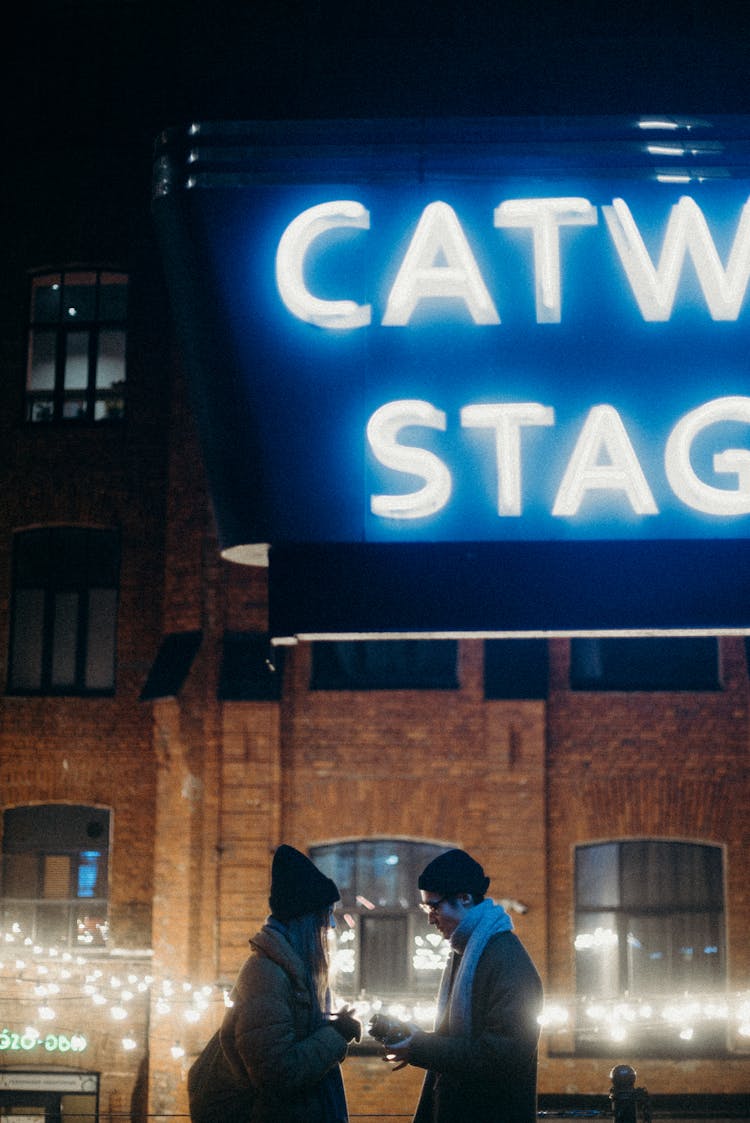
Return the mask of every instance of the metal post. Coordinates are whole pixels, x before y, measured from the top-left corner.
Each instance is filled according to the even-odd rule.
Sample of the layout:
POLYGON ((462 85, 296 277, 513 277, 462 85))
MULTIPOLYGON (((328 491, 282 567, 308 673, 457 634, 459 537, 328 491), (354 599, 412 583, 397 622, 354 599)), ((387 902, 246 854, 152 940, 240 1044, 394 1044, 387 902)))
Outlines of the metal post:
POLYGON ((612 1084, 609 1095, 615 1123, 637 1123, 637 1100, 635 1087, 636 1071, 629 1065, 622 1064, 614 1067, 609 1074, 612 1084))
POLYGON ((641 1109, 642 1123, 651 1123, 652 1118, 649 1097, 647 1089, 635 1087, 636 1072, 631 1066, 624 1064, 614 1066, 610 1073, 612 1084, 609 1095, 615 1123, 637 1123, 638 1109, 641 1109))

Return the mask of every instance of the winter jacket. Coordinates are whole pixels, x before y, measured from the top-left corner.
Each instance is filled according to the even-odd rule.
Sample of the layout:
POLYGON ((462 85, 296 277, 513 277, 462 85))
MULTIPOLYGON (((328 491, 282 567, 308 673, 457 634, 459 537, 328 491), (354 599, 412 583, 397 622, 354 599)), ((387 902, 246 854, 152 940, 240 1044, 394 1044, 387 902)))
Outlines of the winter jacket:
POLYGON ((504 932, 491 937, 477 965, 472 989, 471 1010, 471 1035, 466 1037, 449 1036, 444 1022, 434 1033, 415 1033, 410 1052, 410 1063, 428 1070, 413 1123, 536 1123, 537 1054, 540 1027, 537 1019, 542 1009, 542 985, 534 964, 514 932, 504 932))
POLYGON ((330 1113, 326 1103, 326 1081, 333 1078, 340 1088, 339 1062, 344 1058, 347 1048, 344 1038, 314 1010, 302 962, 278 928, 268 924, 250 940, 252 952, 241 969, 231 994, 233 1005, 226 1013, 221 1029, 221 1045, 233 1066, 244 1068, 256 1090, 255 1102, 247 1123, 330 1123, 330 1113))

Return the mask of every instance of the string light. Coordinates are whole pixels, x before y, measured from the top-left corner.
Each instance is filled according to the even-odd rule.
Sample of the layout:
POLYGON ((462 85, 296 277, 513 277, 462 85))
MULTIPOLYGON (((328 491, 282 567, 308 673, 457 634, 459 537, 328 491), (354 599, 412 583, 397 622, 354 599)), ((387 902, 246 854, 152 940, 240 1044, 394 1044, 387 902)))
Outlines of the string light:
MULTIPOLYGON (((71 1003, 87 1000, 103 1014, 102 1033, 107 1021, 120 1022, 131 1016, 134 1002, 144 1004, 142 1019, 144 1027, 147 1019, 145 1004, 150 1004, 152 1018, 171 1018, 190 1027, 198 1027, 205 1018, 213 1023, 232 1002, 228 986, 196 983, 185 979, 160 978, 128 968, 118 974, 96 966, 86 957, 61 949, 36 946, 16 927, 0 935, 0 983, 15 989, 0 995, 21 1018, 36 1019, 45 1026, 39 1030, 29 1023, 20 1035, 26 1042, 48 1041, 51 1047, 79 1052, 86 1048, 87 1038, 60 1025, 60 1010, 71 1010, 71 1003), (23 958, 16 949, 22 945, 28 950, 23 958)), ((575 1033, 584 1037, 621 1043, 667 1032, 675 1043, 689 1048, 704 1031, 724 1027, 729 1036, 746 1047, 750 1036, 750 989, 739 992, 640 997, 614 998, 610 1000, 548 995, 539 1021, 543 1035, 553 1040, 555 1035, 575 1033)), ((437 1010, 433 999, 389 1004, 375 995, 354 1000, 360 1018, 365 1026, 379 1009, 430 1029, 437 1010)), ((414 942, 413 963, 430 987, 445 962, 445 946, 440 937, 433 933, 414 942)), ((148 1047, 144 1036, 129 1030, 117 1039, 125 1052, 148 1047)), ((171 1050, 175 1060, 181 1060, 187 1052, 178 1039, 171 1050)), ((600 947, 608 945, 608 934, 604 929, 593 937, 600 947)), ((351 940, 344 942, 344 951, 357 954, 351 940)), ((352 1000, 348 994, 334 998, 336 1004, 352 1000)))

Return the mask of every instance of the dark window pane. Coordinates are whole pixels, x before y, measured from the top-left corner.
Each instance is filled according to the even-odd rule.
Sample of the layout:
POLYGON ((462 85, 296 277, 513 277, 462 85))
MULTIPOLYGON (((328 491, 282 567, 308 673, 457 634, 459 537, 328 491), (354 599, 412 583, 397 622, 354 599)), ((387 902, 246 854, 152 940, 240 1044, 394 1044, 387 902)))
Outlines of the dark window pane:
POLYGON ((39 894, 39 866, 38 857, 35 852, 25 852, 21 853, 5 853, 3 860, 3 875, 2 892, 5 897, 24 898, 36 898, 39 894))
POLYGON ((58 945, 69 945, 71 937, 71 913, 70 906, 62 904, 54 905, 38 902, 36 912, 36 930, 35 937, 38 942, 50 947, 58 945))
POLYGON ((487 640, 484 644, 484 695, 486 699, 545 699, 548 692, 548 646, 545 640, 487 640))
POLYGON ((641 841, 622 844, 623 880, 623 905, 628 908, 637 907, 677 908, 688 906, 700 907, 710 905, 720 908, 722 899, 721 854, 720 849, 685 843, 667 843, 641 841))
POLYGON ((45 597, 43 590, 17 590, 14 599, 13 636, 11 651, 10 683, 11 689, 26 690, 40 689, 42 677, 43 631, 45 597))
POLYGON ((93 271, 85 273, 65 274, 63 298, 63 319, 75 322, 91 321, 95 318, 96 310, 96 275, 93 271))
POLYGON ((383 916, 375 917, 361 916, 361 951, 362 961, 360 981, 362 989, 371 994, 403 992, 406 983, 407 951, 407 924, 406 917, 383 916))
POLYGON ((32 286, 31 317, 33 323, 57 323, 60 313, 62 290, 61 279, 59 273, 33 279, 32 286))
POLYGON ((311 689, 356 690, 389 689, 454 689, 458 688, 457 667, 457 642, 448 640, 362 640, 358 641, 321 641, 313 644, 311 689))
POLYGON ((127 314, 127 303, 128 291, 127 278, 123 273, 101 273, 99 296, 99 319, 105 321, 125 321, 127 314))
POLYGON ((119 538, 113 531, 74 527, 65 527, 23 532, 15 536, 13 617, 9 688, 21 691, 87 692, 112 689, 114 684, 119 538))
POLYGON ((125 344, 126 338, 124 330, 108 329, 99 332, 95 382, 97 389, 110 389, 114 386, 124 381, 125 371, 125 344))
POLYGON ((612 908, 620 906, 619 845, 614 843, 578 847, 576 851, 576 900, 579 907, 602 908, 612 908))
POLYGON ((610 637, 606 638, 572 638, 571 643, 571 688, 585 690, 682 690, 686 691, 719 689, 718 644, 714 637, 610 637))
POLYGON ((76 659, 79 599, 76 593, 63 593, 55 595, 54 606, 51 684, 57 687, 71 686, 75 683, 76 673, 76 659))
POLYGON ((27 385, 28 390, 34 392, 55 390, 56 354, 57 335, 48 331, 35 331, 31 337, 27 385))
POLYGON ((90 690, 101 690, 110 689, 114 686, 117 592, 113 589, 92 589, 89 593, 88 629, 86 654, 85 687, 90 690))
POLYGON ((64 381, 64 387, 67 399, 72 400, 67 392, 74 391, 86 390, 89 378, 89 364, 88 360, 89 342, 89 332, 85 331, 67 332, 66 343, 64 381))

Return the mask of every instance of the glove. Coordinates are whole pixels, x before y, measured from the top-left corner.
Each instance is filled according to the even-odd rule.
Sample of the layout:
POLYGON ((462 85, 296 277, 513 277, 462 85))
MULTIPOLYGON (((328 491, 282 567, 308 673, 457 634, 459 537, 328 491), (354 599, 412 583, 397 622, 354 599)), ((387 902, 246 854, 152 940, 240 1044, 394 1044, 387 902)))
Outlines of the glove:
POLYGON ((352 1010, 345 1006, 340 1009, 333 1017, 331 1021, 332 1027, 338 1031, 347 1043, 361 1040, 362 1026, 360 1021, 355 1018, 352 1010))

